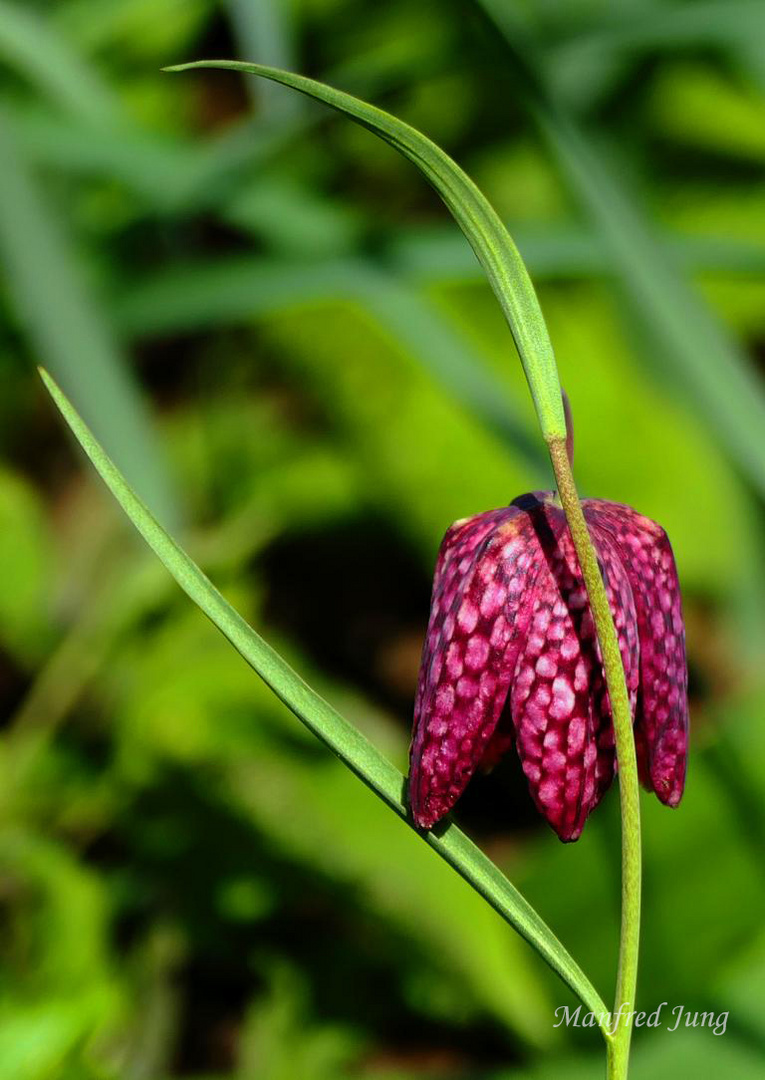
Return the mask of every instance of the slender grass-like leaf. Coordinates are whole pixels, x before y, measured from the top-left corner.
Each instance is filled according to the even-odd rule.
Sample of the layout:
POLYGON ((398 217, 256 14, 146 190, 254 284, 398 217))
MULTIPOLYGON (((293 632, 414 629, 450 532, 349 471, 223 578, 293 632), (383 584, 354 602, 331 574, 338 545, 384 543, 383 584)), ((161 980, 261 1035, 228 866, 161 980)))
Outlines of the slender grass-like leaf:
POLYGON ((97 126, 78 117, 62 117, 40 109, 24 107, 13 109, 10 103, 6 106, 7 118, 16 138, 32 162, 78 175, 98 175, 110 181, 117 180, 142 197, 163 214, 172 215, 216 207, 230 195, 240 176, 254 163, 270 159, 308 124, 303 117, 283 120, 279 127, 254 124, 251 120, 230 126, 223 135, 202 142, 150 132, 126 121, 97 126))
MULTIPOLYGON (((404 777, 373 745, 303 681, 278 653, 237 613, 175 540, 161 527, 135 493, 53 379, 43 370, 40 375, 61 413, 102 478, 133 524, 178 583, 285 705, 399 817, 409 820, 404 797, 404 777)), ((534 909, 477 846, 453 824, 424 834, 423 839, 481 894, 494 909, 524 937, 589 1009, 603 1015, 607 1010, 591 983, 534 909)))
MULTIPOLYGON (((293 141, 318 125, 324 115, 320 110, 300 109, 280 112, 275 118, 270 109, 254 121, 250 116, 228 125, 225 131, 201 142, 147 131, 119 113, 119 103, 112 99, 89 111, 77 99, 65 115, 6 101, 6 108, 15 133, 32 161, 69 171, 101 174, 111 181, 116 178, 151 201, 163 212, 173 214, 208 209, 219 211, 242 178, 248 183, 253 165, 271 160, 293 141), (94 137, 93 126, 100 118, 109 121, 98 125, 98 137, 94 137)), ((413 42, 413 51, 365 52, 331 70, 330 78, 352 85, 359 94, 380 93, 401 80, 412 65, 422 61, 413 42)), ((88 32, 94 34, 93 46, 101 42, 101 32, 88 15, 88 32)), ((44 87, 56 106, 67 98, 57 98, 53 88, 44 87)), ((76 86, 88 86, 88 75, 74 82, 76 86)), ((84 30, 77 19, 78 38, 84 30)), ((102 31, 108 41, 110 31, 105 26, 102 31)), ((70 57, 71 64, 81 63, 78 57, 70 57)), ((102 22, 112 24, 107 13, 102 22)))
MULTIPOLYGON (((228 758, 225 773, 230 796, 269 838, 269 846, 331 878, 360 898, 365 910, 417 943, 425 965, 443 964, 465 1007, 474 1000, 480 1010, 535 1047, 548 1048, 561 1038, 550 1019, 560 995, 557 985, 547 989, 542 968, 522 942, 473 890, 467 889, 440 859, 424 856, 414 834, 402 827, 378 800, 373 799, 342 765, 325 754, 323 762, 285 750, 276 740, 264 740, 228 758)), ((258 703, 260 717, 268 706, 258 703)))
MULTIPOLYGON (((556 224, 513 227, 513 234, 523 258, 536 280, 580 279, 613 277, 617 273, 611 253, 601 234, 579 225, 556 224)), ((481 282, 485 280, 480 268, 453 231, 438 226, 419 229, 407 229, 395 234, 387 250, 397 269, 423 283, 446 282, 481 282)), ((680 236, 663 233, 656 238, 669 252, 672 259, 689 273, 719 273, 743 275, 765 275, 765 252, 761 245, 736 239, 680 236)))
POLYGON ((178 71, 212 67, 252 74, 281 83, 330 106, 378 135, 415 164, 442 198, 467 238, 483 267, 505 314, 525 371, 545 439, 566 436, 559 380, 552 347, 534 289, 522 259, 499 217, 472 181, 443 150, 415 129, 391 115, 348 94, 311 79, 270 67, 233 61, 202 61, 173 67, 165 70, 178 71))
POLYGON ((110 57, 129 54, 135 60, 164 55, 165 50, 189 39, 204 26, 216 7, 216 0, 111 0, 108 4, 101 0, 66 0, 66 2, 47 5, 49 25, 56 30, 68 41, 76 44, 81 53, 89 56, 110 57))
POLYGON ((722 48, 735 53, 761 81, 762 71, 760 42, 765 31, 764 9, 761 0, 695 0, 691 3, 637 6, 630 10, 613 7, 604 11, 601 17, 583 29, 577 23, 573 33, 544 50, 546 76, 558 92, 580 109, 586 108, 613 86, 616 77, 623 77, 626 68, 643 62, 645 52, 666 54, 685 49, 722 48), (748 45, 755 44, 749 63, 748 45))
POLYGON ((119 110, 109 88, 87 64, 68 48, 62 37, 53 30, 44 19, 29 7, 0 0, 0 54, 10 66, 37 86, 59 106, 64 106, 75 115, 90 121, 111 121, 119 110))
MULTIPOLYGON (((276 3, 271 0, 226 0, 225 5, 237 44, 237 51, 240 56, 257 55, 267 59, 274 67, 291 68, 295 60, 293 47, 292 16, 289 5, 276 3)), ((300 106, 300 100, 288 94, 270 82, 251 82, 247 84, 253 100, 273 117, 275 111, 282 116, 300 106)))
MULTIPOLYGON (((18 113, 17 133, 32 159, 61 167, 103 172, 110 181, 116 176, 149 198, 166 214, 219 206, 230 189, 256 163, 273 157, 289 142, 320 122, 321 112, 294 108, 267 109, 255 122, 250 116, 228 126, 226 131, 200 143, 161 135, 141 129, 123 108, 121 103, 89 61, 73 49, 69 38, 76 38, 84 48, 104 49, 141 13, 125 11, 123 5, 83 5, 63 8, 50 19, 0 0, 0 56, 38 89, 57 111, 52 115, 22 107, 18 113)), ((270 0, 230 0, 243 49, 248 40, 258 38, 266 54, 283 63, 288 55, 289 19, 275 14, 270 0)), ((404 62, 417 62, 418 56, 380 55, 373 50, 343 64, 334 76, 365 94, 381 91, 402 76, 404 62)), ((285 94, 283 104, 297 100, 285 94)), ((11 117, 12 102, 6 103, 11 117)))
POLYGON ((0 260, 6 271, 9 290, 36 356, 47 364, 66 387, 127 475, 156 512, 169 522, 178 520, 180 515, 169 477, 159 464, 162 460, 151 420, 110 329, 88 289, 73 249, 8 130, 0 113, 0 260))
POLYGON ((478 4, 505 36, 507 57, 518 74, 528 104, 563 173, 607 245, 621 283, 646 334, 672 369, 678 384, 692 396, 729 453, 761 493, 765 493, 765 388, 734 338, 661 247, 640 208, 613 174, 606 158, 580 128, 538 73, 545 68, 536 62, 534 43, 527 40, 512 11, 495 0, 477 0, 478 4))
POLYGON ((208 147, 195 145, 189 141, 155 134, 127 124, 116 124, 98 128, 96 135, 93 125, 76 117, 63 116, 38 108, 19 108, 14 110, 6 104, 6 118, 16 141, 32 165, 58 170, 67 175, 103 178, 109 182, 117 182, 162 213, 170 213, 183 203, 186 187, 178 182, 178 176, 185 177, 203 167, 208 151, 208 147))
POLYGON ((636 6, 630 12, 611 10, 586 29, 578 31, 558 47, 563 51, 583 50, 589 54, 620 49, 632 52, 646 48, 668 51, 675 50, 680 46, 717 45, 721 42, 736 41, 761 31, 763 27, 763 10, 761 0, 694 0, 694 2, 669 5, 636 6))
POLYGON ((661 356, 672 366, 676 384, 694 400, 728 452, 761 493, 765 493, 765 387, 735 338, 657 242, 649 226, 613 176, 606 160, 565 119, 546 112, 539 119, 565 173, 607 243, 632 310, 640 321, 646 339, 657 347, 661 356))
MULTIPOLYGON (((201 144, 155 135, 126 125, 101 129, 95 139, 92 126, 76 117, 55 116, 48 111, 13 108, 6 102, 6 117, 29 162, 76 176, 101 176, 110 181, 116 179, 160 210, 172 214, 210 209, 239 226, 237 219, 229 210, 225 199, 239 166, 266 161, 309 128, 316 114, 282 121, 279 131, 256 133, 250 124, 241 128, 234 141, 241 144, 241 158, 219 138, 201 144), (230 151, 232 156, 228 168, 224 161, 230 151)), ((511 227, 515 242, 535 280, 611 276, 616 273, 610 252, 601 235, 577 224, 531 225, 521 224, 511 227)), ((390 246, 396 265, 424 281, 485 281, 483 271, 464 241, 448 225, 400 231, 390 246)), ((673 235, 661 232, 655 238, 687 272, 717 272, 745 274, 765 274, 765 253, 760 245, 738 239, 673 235)))

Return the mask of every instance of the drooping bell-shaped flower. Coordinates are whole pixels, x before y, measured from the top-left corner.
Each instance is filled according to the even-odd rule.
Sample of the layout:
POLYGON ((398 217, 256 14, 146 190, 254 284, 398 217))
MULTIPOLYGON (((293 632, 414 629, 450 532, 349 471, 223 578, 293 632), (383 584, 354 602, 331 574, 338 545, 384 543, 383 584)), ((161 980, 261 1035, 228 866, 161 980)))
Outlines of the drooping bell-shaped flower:
MULTIPOLYGON (((510 506, 456 522, 446 533, 437 559, 429 625, 420 670, 411 753, 409 796, 415 823, 430 829, 451 809, 477 768, 489 768, 515 743, 535 804, 563 841, 577 840, 587 818, 613 780, 616 767, 610 707, 592 615, 565 516, 552 492, 521 496, 510 506)), ((640 780, 668 806, 678 806, 684 787, 688 738, 687 667, 679 585, 672 549, 663 528, 627 506, 594 499, 581 502, 598 556, 618 636, 633 716, 640 780)))

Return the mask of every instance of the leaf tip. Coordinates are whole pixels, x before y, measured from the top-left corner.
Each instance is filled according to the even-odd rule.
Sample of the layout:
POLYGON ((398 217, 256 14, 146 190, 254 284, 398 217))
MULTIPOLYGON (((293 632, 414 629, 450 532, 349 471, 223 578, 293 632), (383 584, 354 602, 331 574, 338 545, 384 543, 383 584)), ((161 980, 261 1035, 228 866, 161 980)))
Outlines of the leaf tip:
POLYGON ((198 68, 229 68, 233 70, 237 70, 244 66, 235 61, 221 59, 219 60, 205 60, 189 61, 178 64, 164 66, 160 69, 162 72, 171 73, 182 72, 198 68))
POLYGON ((48 391, 51 392, 53 387, 58 387, 51 375, 43 365, 37 365, 37 371, 40 378, 48 391))
POLYGON ((65 394, 55 379, 44 366, 38 364, 37 371, 44 386, 54 403, 61 413, 65 416, 67 408, 70 404, 65 394))

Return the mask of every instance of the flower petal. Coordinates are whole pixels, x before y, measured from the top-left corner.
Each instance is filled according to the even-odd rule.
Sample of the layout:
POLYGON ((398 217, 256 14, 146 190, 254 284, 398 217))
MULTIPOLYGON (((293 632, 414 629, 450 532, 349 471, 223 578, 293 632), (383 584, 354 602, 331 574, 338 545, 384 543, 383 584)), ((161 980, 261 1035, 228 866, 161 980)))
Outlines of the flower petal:
POLYGON ((526 515, 513 506, 455 523, 447 532, 438 555, 428 630, 422 657, 411 754, 409 797, 415 823, 429 829, 448 812, 458 799, 482 758, 502 712, 520 643, 525 633, 529 605, 527 583, 536 566, 534 560, 535 538, 526 515))
MULTIPOLYGON (((597 805, 614 776, 614 754, 610 704, 605 686, 594 624, 574 549, 562 510, 548 503, 530 509, 545 561, 535 584, 531 620, 513 678, 511 709, 519 756, 537 807, 563 841, 577 840, 590 812, 597 805)), ((612 612, 615 619, 633 707, 638 683, 637 623, 632 593, 625 571, 611 543, 600 546, 599 557, 612 612)))
POLYGON ((689 726, 685 637, 679 584, 672 548, 665 532, 659 525, 629 507, 598 500, 585 500, 584 513, 597 536, 610 538, 619 552, 627 572, 635 600, 640 647, 640 688, 635 729, 636 748, 642 782, 667 805, 677 806, 682 796, 685 779, 689 726))

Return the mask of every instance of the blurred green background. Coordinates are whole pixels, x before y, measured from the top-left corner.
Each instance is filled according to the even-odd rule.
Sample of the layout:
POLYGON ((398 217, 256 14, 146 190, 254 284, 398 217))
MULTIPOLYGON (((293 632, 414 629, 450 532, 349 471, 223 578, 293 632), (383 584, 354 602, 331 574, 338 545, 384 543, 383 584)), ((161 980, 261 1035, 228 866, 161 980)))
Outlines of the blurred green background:
MULTIPOLYGON (((204 57, 255 59, 312 74, 383 105, 433 136, 470 171, 508 223, 537 284, 575 416, 580 490, 632 504, 668 528, 685 590, 694 745, 685 803, 674 813, 645 796, 645 915, 638 1005, 731 1013, 724 1037, 704 1028, 636 1033, 634 1077, 761 1077, 765 1068, 765 726, 765 5, 749 0, 469 0, 0 0, 0 569, 0 1080, 336 1080, 582 1079, 603 1074, 597 1034, 553 1027, 556 1006, 576 1003, 540 961, 428 848, 310 738, 190 604, 128 527, 71 442, 34 372, 47 364, 144 497, 233 601, 318 689, 403 767, 435 548, 449 523, 551 483, 513 343, 469 248, 416 170, 369 134, 285 89, 217 71, 162 75, 161 65, 204 57)), ((537 907, 610 1001, 618 925, 618 806, 613 791, 576 845, 562 846, 536 816, 516 763, 474 781, 455 815, 537 907)))

